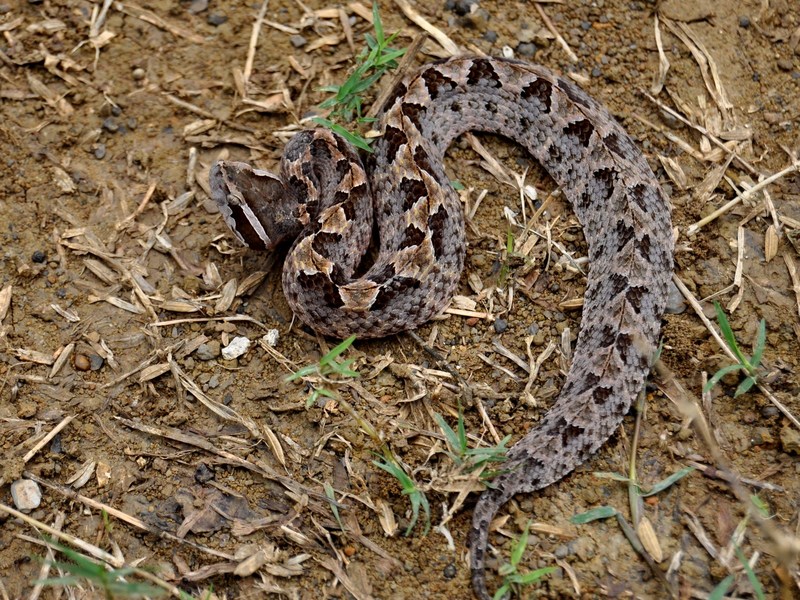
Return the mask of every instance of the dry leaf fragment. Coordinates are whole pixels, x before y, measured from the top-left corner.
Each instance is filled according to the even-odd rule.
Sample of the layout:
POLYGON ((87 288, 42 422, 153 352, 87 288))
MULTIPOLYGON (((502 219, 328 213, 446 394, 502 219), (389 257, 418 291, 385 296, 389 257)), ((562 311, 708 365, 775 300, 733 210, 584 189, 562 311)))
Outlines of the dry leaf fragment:
POLYGON ((16 357, 23 361, 36 363, 49 366, 53 364, 55 359, 52 354, 37 351, 24 348, 16 348, 15 353, 16 357))
POLYGON ((161 364, 154 365, 147 367, 141 371, 139 378, 140 383, 148 381, 156 378, 170 370, 170 366, 169 363, 159 363, 161 364))
POLYGON ((774 258, 777 253, 779 242, 777 231, 774 224, 771 224, 767 229, 765 236, 765 258, 766 262, 770 262, 774 258))
POLYGON ((669 157, 658 155, 658 158, 671 180, 681 189, 685 189, 688 181, 687 176, 677 161, 669 157))
POLYGON ((652 525, 648 518, 646 516, 642 518, 637 527, 637 534, 645 549, 655 561, 659 563, 663 561, 663 552, 658 541, 656 534, 652 525))
POLYGON ((11 303, 13 285, 8 285, 1 290, 0 291, 0 323, 4 320, 6 316, 11 303))

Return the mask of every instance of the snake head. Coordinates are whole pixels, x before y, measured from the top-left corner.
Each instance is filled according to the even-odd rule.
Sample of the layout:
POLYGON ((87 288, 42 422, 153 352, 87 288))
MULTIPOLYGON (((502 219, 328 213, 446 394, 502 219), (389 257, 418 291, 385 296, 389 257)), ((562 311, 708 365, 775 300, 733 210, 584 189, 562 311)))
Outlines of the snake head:
POLYGON ((216 161, 209 172, 209 181, 212 197, 229 228, 242 243, 251 249, 271 251, 287 238, 294 238, 303 226, 290 206, 291 198, 282 179, 267 171, 256 169, 245 163, 226 161, 216 161))

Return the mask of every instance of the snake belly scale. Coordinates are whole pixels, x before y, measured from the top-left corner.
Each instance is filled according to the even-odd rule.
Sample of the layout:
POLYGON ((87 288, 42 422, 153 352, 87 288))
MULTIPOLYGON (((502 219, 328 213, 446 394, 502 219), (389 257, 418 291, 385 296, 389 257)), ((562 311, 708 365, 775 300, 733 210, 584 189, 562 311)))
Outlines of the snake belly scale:
POLYGON ((641 151, 608 112, 576 85, 539 66, 507 59, 464 56, 426 65, 407 77, 384 105, 372 154, 362 163, 356 151, 340 137, 324 129, 300 132, 286 145, 279 176, 236 162, 218 162, 212 167, 209 186, 229 227, 248 246, 269 251, 284 240, 294 239, 283 269, 283 287, 291 308, 301 320, 320 333, 336 337, 379 337, 415 328, 440 312, 452 296, 463 268, 466 244, 462 209, 441 165, 446 149, 457 136, 471 130, 490 132, 515 140, 543 165, 570 201, 584 229, 590 260, 581 327, 566 381, 556 401, 539 425, 510 448, 504 471, 480 497, 474 510, 469 540, 473 587, 478 598, 490 598, 484 576, 490 522, 504 503, 517 493, 535 491, 556 482, 599 449, 618 427, 645 380, 658 335, 673 266, 670 205, 641 151), (377 251, 370 248, 374 228, 378 233, 377 251))

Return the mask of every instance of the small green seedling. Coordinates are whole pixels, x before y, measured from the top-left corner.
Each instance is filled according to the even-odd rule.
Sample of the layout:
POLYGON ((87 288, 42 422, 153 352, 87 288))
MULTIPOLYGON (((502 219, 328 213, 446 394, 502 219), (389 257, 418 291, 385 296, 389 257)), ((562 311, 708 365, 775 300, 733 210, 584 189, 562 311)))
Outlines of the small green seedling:
MULTIPOLYGON (((405 49, 394 49, 389 46, 395 39, 399 32, 392 34, 389 38, 385 37, 377 3, 373 3, 372 13, 373 17, 374 36, 366 33, 365 38, 368 47, 363 49, 356 59, 356 67, 344 84, 327 86, 320 89, 334 95, 320 104, 320 108, 332 109, 328 117, 350 123, 355 119, 359 124, 375 120, 362 116, 363 94, 371 87, 389 70, 398 67, 397 59, 403 56, 405 49)), ((326 118, 316 117, 314 121, 340 135, 356 147, 371 153, 369 140, 326 118)))
MULTIPOLYGON (((306 366, 286 377, 287 382, 309 377, 315 377, 329 383, 335 383, 337 379, 358 378, 361 374, 350 368, 356 358, 337 360, 340 355, 352 345, 357 336, 353 335, 346 339, 323 356, 317 364, 306 366)), ((327 388, 315 385, 306 402, 306 408, 310 408, 317 400, 321 396, 332 398, 337 398, 336 394, 327 388)))
POLYGON ((522 588, 532 585, 543 577, 556 570, 556 567, 546 567, 525 573, 520 573, 518 567, 528 543, 529 531, 531 522, 529 521, 526 525, 521 535, 514 544, 511 550, 510 562, 503 565, 499 568, 499 573, 503 578, 503 583, 493 596, 494 600, 499 600, 505 597, 508 593, 513 591, 518 596, 522 596, 522 588))
MULTIPOLYGON (((505 461, 507 457, 507 445, 511 438, 511 434, 504 437, 497 445, 486 448, 469 448, 468 443, 463 413, 459 408, 456 430, 451 427, 440 414, 434 412, 434 418, 445 437, 448 448, 447 454, 457 466, 466 468, 470 472, 484 467, 490 463, 496 463, 505 461)), ((481 474, 481 479, 490 479, 497 474, 497 471, 486 471, 481 474)))
POLYGON ((764 319, 760 320, 752 357, 747 357, 739 347, 729 322, 719 303, 715 302, 715 309, 718 323, 726 343, 739 362, 721 369, 714 374, 704 387, 703 391, 706 393, 711 389, 727 374, 742 369, 748 376, 741 382, 734 393, 735 398, 748 391, 757 382, 758 370, 765 347, 766 337, 766 324, 764 319))
POLYGON ((381 457, 380 460, 373 461, 374 465, 390 474, 400 483, 403 494, 408 496, 411 503, 412 511, 412 518, 404 534, 408 536, 418 521, 420 507, 424 509, 426 524, 425 529, 422 535, 426 535, 430 529, 430 507, 426 496, 411 476, 407 474, 394 456, 390 455, 381 457))
POLYGON ((163 596, 166 591, 148 584, 124 580, 135 573, 137 569, 130 567, 125 567, 110 569, 69 548, 50 541, 52 546, 67 557, 71 562, 55 561, 53 565, 69 575, 37 581, 41 586, 73 586, 82 583, 87 583, 103 591, 104 599, 109 600, 119 597, 129 598, 151 596, 163 596))

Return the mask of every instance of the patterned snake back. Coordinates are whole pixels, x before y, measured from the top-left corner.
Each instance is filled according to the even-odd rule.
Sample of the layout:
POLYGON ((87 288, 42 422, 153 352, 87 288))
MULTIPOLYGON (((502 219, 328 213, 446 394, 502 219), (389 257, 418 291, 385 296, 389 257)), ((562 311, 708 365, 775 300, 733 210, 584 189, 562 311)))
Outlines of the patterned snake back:
POLYGON ((641 152, 606 110, 572 83, 539 66, 506 59, 466 56, 426 65, 402 82, 385 106, 373 152, 364 167, 355 152, 342 138, 326 130, 304 131, 292 139, 285 149, 279 177, 238 162, 215 163, 210 176, 213 194, 228 225, 246 245, 269 250, 286 238, 295 238, 283 270, 283 287, 290 305, 300 319, 320 333, 336 337, 380 337, 419 326, 444 308, 454 291, 463 267, 466 245, 462 210, 442 166, 443 153, 457 136, 471 130, 496 133, 518 142, 543 165, 570 201, 585 231, 590 261, 582 324, 571 366, 561 393, 541 424, 512 447, 502 475, 481 496, 475 508, 469 545, 476 595, 486 599, 485 564, 489 524, 500 507, 516 493, 538 490, 560 479, 595 452, 613 433, 644 383, 650 355, 656 343, 672 270, 672 241, 669 203, 641 152), (378 251, 369 252, 374 228, 378 231, 378 251))

